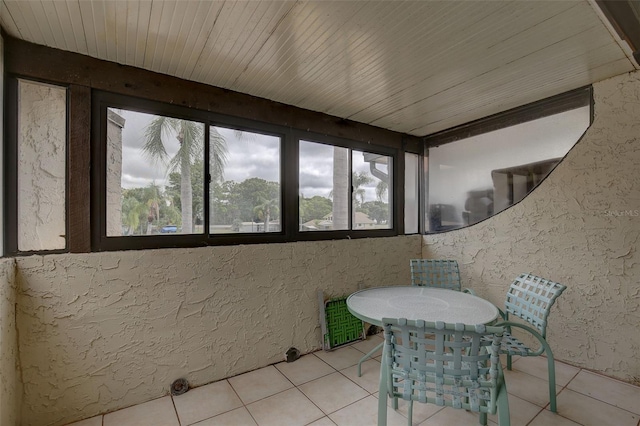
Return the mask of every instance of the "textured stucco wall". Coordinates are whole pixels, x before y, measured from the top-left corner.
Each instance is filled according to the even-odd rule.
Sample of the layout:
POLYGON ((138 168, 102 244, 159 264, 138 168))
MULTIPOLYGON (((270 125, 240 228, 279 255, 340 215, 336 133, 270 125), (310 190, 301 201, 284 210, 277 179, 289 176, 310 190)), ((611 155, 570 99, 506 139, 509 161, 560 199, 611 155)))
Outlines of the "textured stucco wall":
POLYGON ((317 289, 334 296, 351 293, 361 284, 367 287, 410 282, 408 260, 421 254, 421 236, 280 244, 38 256, 17 258, 19 291, 18 326, 23 380, 25 385, 22 412, 24 426, 60 424, 146 401, 167 394, 169 383, 184 376, 194 385, 200 385, 281 361, 287 348, 294 346, 304 353, 320 348, 317 289))
POLYGON ((582 139, 543 183, 519 204, 481 223, 466 229, 424 237, 423 252, 424 257, 455 258, 461 263, 461 272, 466 284, 497 304, 503 304, 508 285, 518 273, 531 272, 565 284, 568 288, 552 309, 548 336, 556 358, 632 382, 640 380, 640 331, 640 254, 638 250, 640 229, 640 71, 606 80, 594 85, 595 120, 582 139))
POLYGON ((65 225, 66 145, 66 89, 49 85, 21 80, 19 84, 18 149, 18 249, 22 251, 57 249, 65 249, 65 225))
POLYGON ((106 174, 107 184, 106 203, 107 213, 106 236, 122 236, 122 222, 121 218, 122 208, 122 185, 121 181, 122 173, 122 130, 125 124, 126 120, 111 109, 107 109, 107 157, 106 174))
POLYGON ((0 259, 0 425, 17 425, 18 421, 21 389, 17 366, 18 360, 18 345, 15 316, 16 291, 15 268, 15 259, 0 259))

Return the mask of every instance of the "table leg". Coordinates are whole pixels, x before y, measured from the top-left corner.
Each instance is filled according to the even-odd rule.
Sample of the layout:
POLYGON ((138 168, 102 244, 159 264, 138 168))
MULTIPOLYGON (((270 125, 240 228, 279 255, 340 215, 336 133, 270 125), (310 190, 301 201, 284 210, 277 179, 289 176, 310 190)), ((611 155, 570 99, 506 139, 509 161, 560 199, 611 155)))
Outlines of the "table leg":
POLYGON ((378 351, 381 350, 384 344, 384 341, 383 341, 373 349, 361 358, 361 359, 358 364, 357 373, 358 373, 358 377, 361 377, 361 364, 366 360, 372 357, 373 354, 378 351))

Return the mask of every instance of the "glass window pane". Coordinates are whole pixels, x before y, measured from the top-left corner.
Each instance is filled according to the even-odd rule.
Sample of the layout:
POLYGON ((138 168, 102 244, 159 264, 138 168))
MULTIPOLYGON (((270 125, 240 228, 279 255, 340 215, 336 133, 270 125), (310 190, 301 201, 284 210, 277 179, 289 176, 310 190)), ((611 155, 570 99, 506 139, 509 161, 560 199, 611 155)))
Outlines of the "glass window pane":
POLYGON ((299 192, 300 208, 299 217, 300 231, 348 230, 349 200, 349 150, 346 148, 306 141, 300 141, 299 158, 299 192))
POLYGON ((419 232, 419 184, 419 155, 410 153, 405 153, 405 195, 404 222, 405 234, 413 234, 419 232))
POLYGON ((18 251, 29 251, 62 249, 66 247, 66 103, 66 88, 20 80, 18 86, 18 251))
POLYGON ((246 131, 241 131, 223 127, 211 126, 210 131, 210 167, 212 178, 210 189, 210 234, 281 232, 281 192, 280 159, 281 141, 279 137, 246 131))
POLYGON ((156 235, 203 233, 204 169, 204 124, 186 120, 119 109, 109 108, 107 112, 107 158, 106 171, 107 189, 106 202, 107 236, 156 235))
POLYGON ((501 211, 522 199, 553 169, 579 139, 590 124, 590 106, 576 109, 468 138, 429 149, 429 187, 428 198, 429 232, 437 232, 473 224, 501 211))
POLYGON ((388 156, 353 150, 352 155, 352 209, 353 213, 352 222, 352 230, 388 229, 392 228, 391 202, 392 180, 392 158, 388 156))

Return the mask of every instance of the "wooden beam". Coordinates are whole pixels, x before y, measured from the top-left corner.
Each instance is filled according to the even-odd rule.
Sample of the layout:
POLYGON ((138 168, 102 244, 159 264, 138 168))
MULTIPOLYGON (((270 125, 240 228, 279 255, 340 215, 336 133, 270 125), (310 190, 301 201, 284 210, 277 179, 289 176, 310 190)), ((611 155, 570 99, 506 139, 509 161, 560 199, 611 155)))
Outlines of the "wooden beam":
POLYGON ((89 87, 72 84, 69 88, 69 148, 67 168, 68 172, 68 208, 67 245, 70 252, 81 253, 91 251, 90 227, 90 183, 91 109, 91 91, 89 87))
POLYGON ((172 104, 237 117, 368 143, 402 149, 403 140, 419 144, 419 138, 369 125, 324 114, 241 93, 146 70, 34 44, 7 36, 5 42, 5 71, 20 76, 62 84, 70 84, 172 104))

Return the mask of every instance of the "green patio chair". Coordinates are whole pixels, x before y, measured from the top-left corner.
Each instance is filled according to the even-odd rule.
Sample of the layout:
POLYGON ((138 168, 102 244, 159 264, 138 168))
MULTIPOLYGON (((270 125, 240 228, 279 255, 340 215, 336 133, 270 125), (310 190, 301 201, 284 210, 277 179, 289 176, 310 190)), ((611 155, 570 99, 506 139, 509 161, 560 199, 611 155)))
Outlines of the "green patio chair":
POLYGON ((384 345, 379 390, 378 426, 387 425, 387 398, 393 398, 393 408, 397 409, 398 397, 408 401, 408 425, 412 424, 413 401, 462 409, 480 413, 480 424, 487 425, 487 414, 498 414, 500 426, 510 425, 507 391, 499 359, 500 346, 504 329, 500 327, 482 325, 448 324, 441 322, 409 321, 405 319, 384 319, 383 320, 384 336, 384 345))
POLYGON ((553 353, 546 340, 546 327, 550 310, 555 301, 567 287, 563 285, 531 274, 522 274, 511 284, 507 294, 505 304, 505 311, 500 313, 504 321, 497 325, 506 327, 500 352, 507 355, 507 369, 512 370, 512 355, 527 356, 533 356, 546 355, 548 363, 550 406, 551 412, 557 412, 555 385, 555 370, 553 353), (532 335, 539 341, 540 347, 534 350, 529 347, 512 335, 511 328, 521 329, 532 335), (530 324, 528 325, 517 322, 509 321, 509 316, 516 316, 530 324))
POLYGON ((456 260, 422 259, 410 259, 411 277, 411 284, 415 286, 421 286, 450 289, 450 290, 463 291, 468 293, 475 294, 471 289, 462 289, 458 264, 456 260))

